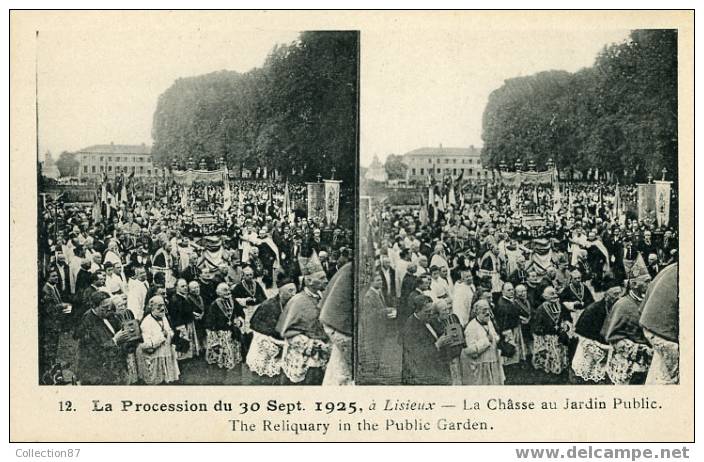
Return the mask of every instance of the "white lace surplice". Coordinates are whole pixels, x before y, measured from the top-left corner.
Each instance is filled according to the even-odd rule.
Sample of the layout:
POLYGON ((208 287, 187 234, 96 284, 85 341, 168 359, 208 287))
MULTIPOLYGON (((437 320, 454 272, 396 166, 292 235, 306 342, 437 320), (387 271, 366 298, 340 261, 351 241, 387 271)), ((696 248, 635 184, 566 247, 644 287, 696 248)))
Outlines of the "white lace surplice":
POLYGON ((284 342, 262 334, 252 330, 253 336, 251 345, 245 362, 252 372, 260 376, 274 377, 281 373, 282 354, 284 342))
POLYGON ((614 384, 630 384, 632 376, 636 373, 646 372, 649 368, 652 357, 652 349, 647 345, 637 343, 627 339, 623 339, 614 344, 609 352, 607 363, 607 374, 614 384))
POLYGON ((578 342, 572 362, 572 369, 577 377, 584 379, 585 381, 598 383, 606 379, 607 373, 607 362, 610 346, 601 344, 594 340, 578 336, 578 342))

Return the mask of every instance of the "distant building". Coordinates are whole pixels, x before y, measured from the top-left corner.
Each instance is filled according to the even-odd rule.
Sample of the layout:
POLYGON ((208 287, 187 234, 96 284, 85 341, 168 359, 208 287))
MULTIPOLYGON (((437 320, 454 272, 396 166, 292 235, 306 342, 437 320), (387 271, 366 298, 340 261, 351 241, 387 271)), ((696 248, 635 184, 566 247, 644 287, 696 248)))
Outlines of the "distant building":
POLYGON ((446 174, 456 176, 463 172, 466 179, 488 179, 491 171, 483 169, 481 162, 480 155, 481 150, 472 146, 468 148, 445 148, 440 143, 439 147, 432 148, 428 147, 419 148, 404 154, 404 162, 408 167, 408 180, 426 182, 431 174, 437 178, 446 174))
POLYGON ((45 177, 50 178, 57 179, 60 177, 60 173, 56 164, 52 157, 51 153, 48 150, 45 155, 45 159, 42 163, 42 173, 45 177))
POLYGON ((112 143, 105 145, 94 145, 75 152, 76 159, 79 163, 79 169, 78 174, 79 178, 94 177, 99 177, 105 172, 109 177, 123 173, 128 174, 134 172, 136 177, 152 176, 156 174, 152 161, 151 148, 145 144, 137 145, 119 145, 112 143))
POLYGON ((377 156, 375 155, 370 165, 366 171, 364 178, 369 181, 386 182, 388 178, 384 165, 380 162, 377 156))

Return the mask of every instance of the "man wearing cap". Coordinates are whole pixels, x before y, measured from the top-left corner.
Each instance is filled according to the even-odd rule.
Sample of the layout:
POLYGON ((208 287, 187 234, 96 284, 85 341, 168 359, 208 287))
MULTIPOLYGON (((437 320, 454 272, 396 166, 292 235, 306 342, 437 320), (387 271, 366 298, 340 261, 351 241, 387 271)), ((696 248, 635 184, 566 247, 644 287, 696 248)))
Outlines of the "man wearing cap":
POLYGON ((321 295, 327 284, 327 278, 315 254, 309 258, 301 257, 299 259, 305 286, 303 291, 295 295, 287 304, 284 309, 277 325, 277 330, 287 344, 286 351, 283 358, 282 370, 285 376, 284 383, 295 384, 318 385, 322 383, 330 349, 329 340, 319 320, 321 295))

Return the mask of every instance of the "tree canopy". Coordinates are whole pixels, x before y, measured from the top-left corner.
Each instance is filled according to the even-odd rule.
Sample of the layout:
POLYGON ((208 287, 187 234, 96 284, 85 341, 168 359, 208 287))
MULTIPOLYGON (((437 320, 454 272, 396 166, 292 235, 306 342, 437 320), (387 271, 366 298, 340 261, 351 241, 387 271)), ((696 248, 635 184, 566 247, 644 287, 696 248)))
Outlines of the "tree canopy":
POLYGON ((190 156, 197 163, 204 158, 209 168, 214 168, 221 157, 233 168, 277 170, 287 177, 294 171, 303 179, 311 180, 318 175, 329 179, 333 166, 336 170, 335 177, 354 185, 357 147, 358 36, 356 32, 303 32, 294 43, 274 47, 263 66, 246 73, 222 71, 200 76, 179 79, 159 97, 153 123, 152 134, 154 142, 153 153, 155 162, 169 165, 174 160, 183 166, 190 156))
POLYGON ((503 86, 492 92, 483 115, 483 164, 495 169, 502 162, 511 167, 518 158, 525 164, 530 160, 544 168, 549 158, 553 159, 559 169, 573 169, 583 171, 597 168, 612 173, 621 181, 643 180, 649 174, 659 179, 664 166, 669 180, 677 177, 677 30, 633 30, 626 41, 606 47, 599 53, 593 66, 574 73, 551 71, 506 80, 503 86))
POLYGON ((399 155, 392 154, 387 157, 384 166, 386 172, 389 179, 405 179, 408 167, 403 161, 403 156, 399 155))
POLYGON ((61 177, 70 176, 77 176, 79 168, 79 162, 76 158, 75 153, 63 151, 59 156, 55 164, 59 172, 61 177))

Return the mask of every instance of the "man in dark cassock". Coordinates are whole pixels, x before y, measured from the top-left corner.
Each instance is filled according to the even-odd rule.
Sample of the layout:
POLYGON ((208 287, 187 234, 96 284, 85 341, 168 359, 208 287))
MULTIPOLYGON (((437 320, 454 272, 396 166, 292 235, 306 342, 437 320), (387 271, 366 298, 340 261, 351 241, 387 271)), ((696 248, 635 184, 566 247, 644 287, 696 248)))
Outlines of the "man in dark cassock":
POLYGON ((398 316, 397 316, 399 325, 402 326, 408 318, 413 312, 413 306, 410 297, 418 283, 418 278, 416 277, 417 269, 417 263, 410 263, 407 268, 407 270, 402 281, 401 288, 400 297, 398 305, 398 316))
POLYGON ((586 307, 590 305, 595 301, 592 293, 588 286, 582 282, 582 276, 581 272, 577 270, 573 270, 571 274, 571 280, 560 295, 561 302, 573 305, 571 311, 581 312, 586 307))
POLYGON ((328 282, 327 278, 317 257, 314 253, 311 258, 299 257, 305 285, 303 291, 293 296, 284 309, 277 325, 277 330, 287 343, 287 352, 283 359, 282 368, 285 376, 282 380, 287 384, 294 384, 317 385, 321 384, 324 376, 324 369, 329 357, 330 348, 329 339, 319 319, 321 295, 328 282))
POLYGON ((606 368, 609 346, 603 334, 605 322, 609 317, 614 304, 621 295, 622 289, 612 281, 609 281, 607 290, 602 299, 587 306, 579 317, 575 325, 575 332, 578 337, 578 341, 572 362, 572 366, 570 370, 570 382, 577 384, 609 384, 606 368))
POLYGON ((642 257, 644 262, 647 261, 649 255, 654 253, 657 254, 658 248, 652 237, 652 232, 646 229, 643 233, 643 236, 641 240, 638 245, 638 250, 642 257))
POLYGON ((187 340, 189 344, 188 350, 181 351, 177 351, 179 360, 189 359, 198 355, 200 348, 196 334, 195 325, 195 316, 194 307, 188 296, 188 284, 186 280, 182 278, 176 282, 175 293, 169 298, 168 307, 168 318, 175 335, 179 335, 183 340, 187 340))
POLYGON ((48 278, 41 291, 40 298, 40 314, 39 318, 40 332, 40 358, 39 363, 41 375, 54 365, 56 361, 60 335, 65 315, 63 301, 58 287, 59 279, 57 271, 53 269, 49 271, 48 278))
POLYGON ((217 297, 216 292, 217 283, 213 276, 214 276, 206 265, 202 270, 197 281, 200 288, 199 293, 202 298, 205 307, 207 307, 214 302, 217 297))
POLYGON ((101 289, 105 284, 105 273, 98 271, 91 275, 91 284, 81 292, 80 297, 76 306, 74 306, 72 316, 78 324, 84 313, 88 311, 91 307, 91 303, 90 301, 93 294, 101 289))
POLYGON ((396 293, 396 277, 394 269, 390 265, 390 261, 388 255, 380 255, 380 266, 377 273, 380 274, 382 282, 381 291, 386 307, 393 307, 397 306, 396 293))
POLYGON ((198 266, 198 258, 193 255, 189 258, 189 263, 187 267, 180 273, 180 277, 184 279, 188 282, 190 282, 198 279, 200 275, 200 270, 198 266))
POLYGON ((97 291, 92 294, 89 303, 90 309, 83 314, 79 324, 75 330, 74 337, 78 342, 78 377, 82 385, 116 385, 127 384, 127 366, 125 346, 129 335, 126 331, 118 330, 107 320, 114 310, 114 306, 107 292, 97 291))
POLYGON ((643 299, 651 277, 647 274, 630 279, 628 294, 622 297, 614 304, 611 314, 605 323, 604 336, 613 349, 607 367, 609 378, 616 384, 644 384, 652 357, 652 349, 644 334, 643 328, 639 324, 643 299))
POLYGON ((266 269, 263 262, 259 255, 259 247, 253 247, 250 249, 249 262, 249 266, 253 269, 255 279, 262 278, 266 275, 266 269))
POLYGON ((70 274, 70 270, 69 266, 66 262, 66 258, 64 254, 59 251, 56 255, 56 261, 53 266, 57 273, 59 279, 57 283, 57 288, 58 288, 63 300, 67 301, 71 300, 72 295, 71 293, 70 274))
POLYGON ((414 297, 414 313, 405 321, 400 338, 402 346, 402 384, 407 385, 447 385, 451 384, 450 368, 448 359, 441 348, 449 344, 450 338, 446 336, 442 336, 434 329, 430 323, 437 316, 431 297, 421 296, 414 297))
POLYGON ((258 252, 263 268, 262 280, 266 287, 272 287, 273 283, 273 267, 279 263, 279 249, 270 235, 266 227, 263 227, 259 233, 259 238, 261 242, 258 246, 258 252))
POLYGON ((210 365, 214 365, 222 369, 232 370, 240 367, 242 361, 241 340, 245 314, 243 308, 236 300, 231 297, 229 286, 225 283, 220 283, 216 288, 217 298, 206 308, 203 320, 203 325, 206 330, 206 362, 210 365))
POLYGON ((90 271, 91 263, 89 259, 85 259, 81 261, 80 268, 76 275, 75 292, 77 298, 80 298, 81 294, 86 288, 90 286, 91 282, 92 273, 90 271))

